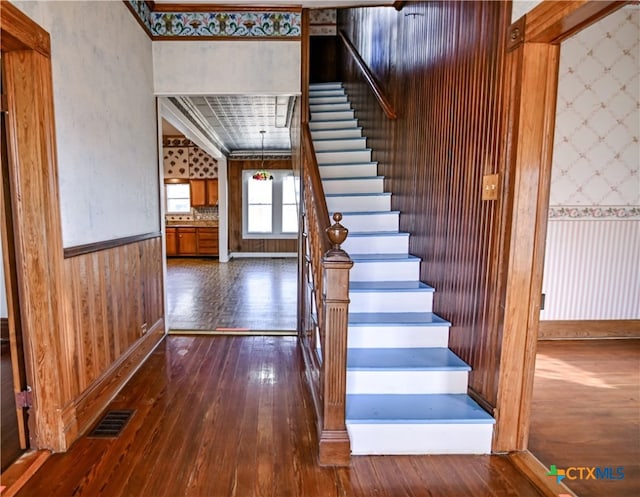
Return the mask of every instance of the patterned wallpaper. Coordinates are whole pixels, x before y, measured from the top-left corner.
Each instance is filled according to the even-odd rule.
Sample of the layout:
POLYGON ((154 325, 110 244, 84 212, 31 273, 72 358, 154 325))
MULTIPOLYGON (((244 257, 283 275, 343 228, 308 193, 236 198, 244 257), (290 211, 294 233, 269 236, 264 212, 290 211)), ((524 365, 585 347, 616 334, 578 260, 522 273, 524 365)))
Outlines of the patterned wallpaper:
POLYGON ((218 178, 218 165, 216 160, 188 139, 177 137, 169 137, 165 136, 163 139, 163 156, 164 174, 165 178, 178 178, 182 179, 195 178, 218 178))
POLYGON ((218 38, 290 38, 301 37, 301 15, 299 11, 259 10, 253 11, 223 11, 217 10, 209 12, 196 11, 184 12, 172 12, 152 11, 144 0, 128 0, 127 4, 144 26, 150 35, 155 39, 182 37, 189 38, 213 37, 218 38))
POLYGON ((314 9, 309 11, 309 19, 310 35, 315 36, 335 36, 337 33, 337 9, 314 9))
POLYGON ((551 208, 550 217, 599 217, 620 218, 639 217, 640 195, 640 79, 640 5, 630 5, 612 14, 566 41, 561 46, 560 74, 550 202, 551 208))

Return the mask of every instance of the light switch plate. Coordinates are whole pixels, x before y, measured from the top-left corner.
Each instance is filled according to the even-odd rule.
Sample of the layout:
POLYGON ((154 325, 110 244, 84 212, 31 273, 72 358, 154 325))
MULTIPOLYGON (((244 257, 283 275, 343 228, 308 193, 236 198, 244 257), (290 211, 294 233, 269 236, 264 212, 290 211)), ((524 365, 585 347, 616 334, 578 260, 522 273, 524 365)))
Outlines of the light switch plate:
POLYGON ((499 192, 499 174, 493 174, 489 175, 483 175, 482 194, 482 200, 497 200, 499 192))

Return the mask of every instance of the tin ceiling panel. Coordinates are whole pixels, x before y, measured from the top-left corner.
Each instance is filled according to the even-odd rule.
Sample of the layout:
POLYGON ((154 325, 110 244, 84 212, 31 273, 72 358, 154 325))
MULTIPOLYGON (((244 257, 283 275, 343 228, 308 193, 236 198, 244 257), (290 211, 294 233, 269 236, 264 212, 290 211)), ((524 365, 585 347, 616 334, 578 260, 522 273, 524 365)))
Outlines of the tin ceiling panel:
POLYGON ((216 95, 189 97, 191 113, 200 114, 195 118, 204 121, 217 140, 228 152, 253 151, 262 150, 262 139, 261 130, 267 131, 264 135, 264 151, 288 151, 291 147, 289 129, 294 98, 287 96, 237 96, 216 95))

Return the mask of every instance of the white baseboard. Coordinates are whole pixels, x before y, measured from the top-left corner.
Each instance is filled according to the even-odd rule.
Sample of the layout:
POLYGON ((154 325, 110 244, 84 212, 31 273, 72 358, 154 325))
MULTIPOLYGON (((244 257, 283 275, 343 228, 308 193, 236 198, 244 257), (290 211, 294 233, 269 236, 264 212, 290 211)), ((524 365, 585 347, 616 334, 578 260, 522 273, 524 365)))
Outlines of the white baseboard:
POLYGON ((299 255, 295 252, 235 252, 231 252, 229 255, 230 258, 295 258, 299 255))

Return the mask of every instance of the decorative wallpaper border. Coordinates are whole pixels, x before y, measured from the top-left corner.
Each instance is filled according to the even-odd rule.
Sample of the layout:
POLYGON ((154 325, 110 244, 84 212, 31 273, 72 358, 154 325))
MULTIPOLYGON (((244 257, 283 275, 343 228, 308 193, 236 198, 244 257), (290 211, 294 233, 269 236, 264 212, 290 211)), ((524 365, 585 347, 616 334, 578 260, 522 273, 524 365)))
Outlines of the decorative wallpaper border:
POLYGON ((623 220, 640 219, 640 206, 550 206, 548 217, 552 220, 623 220))
POLYGON ((235 39, 298 39, 301 35, 302 17, 300 11, 285 11, 273 9, 246 11, 242 10, 234 11, 153 11, 145 0, 126 0, 129 7, 153 39, 212 39, 228 38, 235 39))

